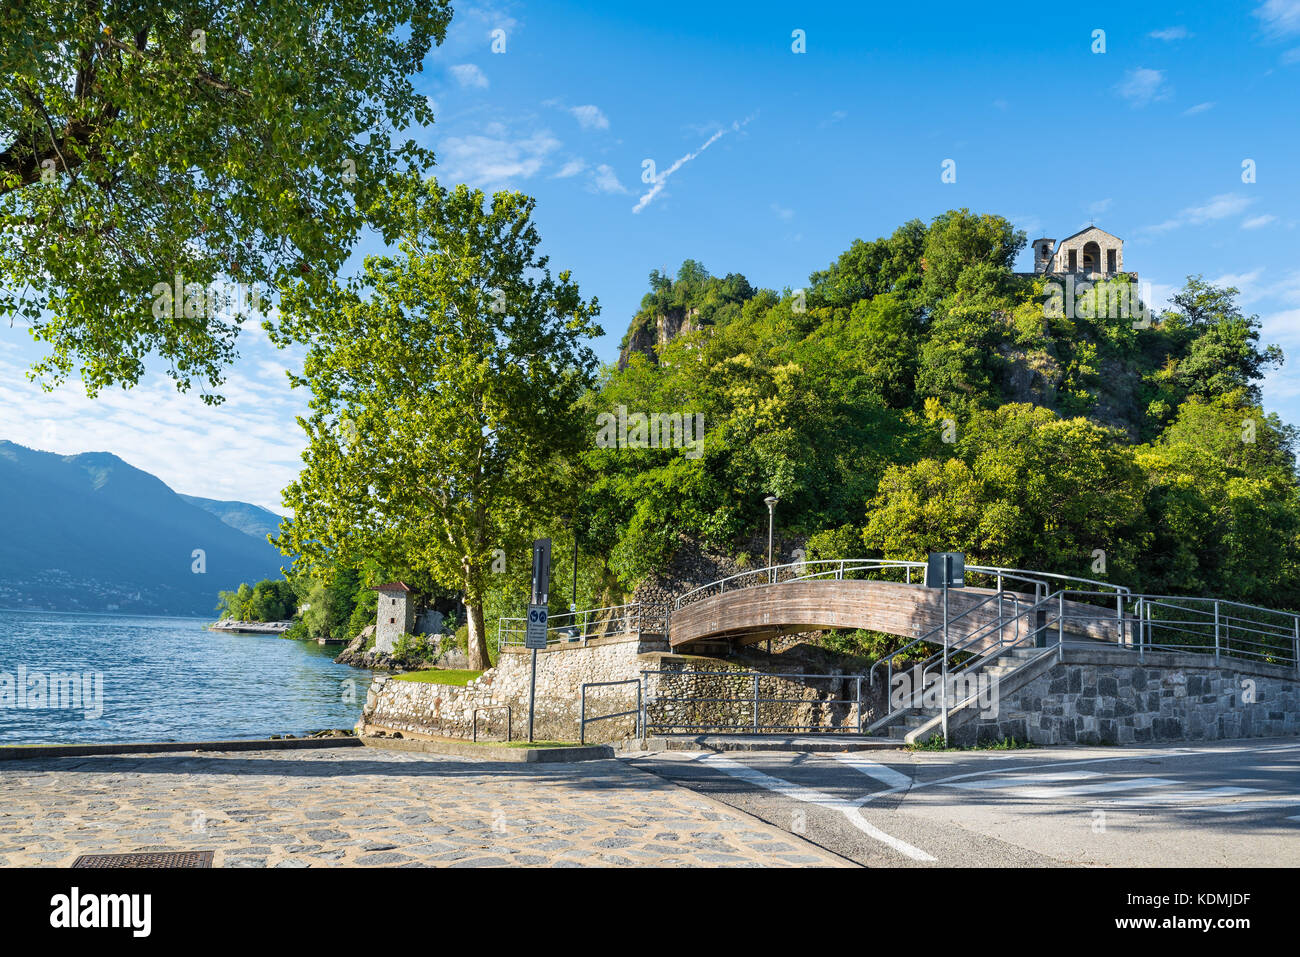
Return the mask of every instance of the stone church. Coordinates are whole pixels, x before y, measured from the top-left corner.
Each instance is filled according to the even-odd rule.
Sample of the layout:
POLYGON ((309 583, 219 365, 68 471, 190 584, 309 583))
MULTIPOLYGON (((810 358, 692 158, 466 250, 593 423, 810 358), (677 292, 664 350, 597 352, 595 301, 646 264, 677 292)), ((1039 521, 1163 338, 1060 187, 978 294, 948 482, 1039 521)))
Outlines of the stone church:
MULTIPOLYGON (((1035 275, 1075 275, 1090 279, 1109 279, 1125 272, 1123 258, 1123 240, 1093 225, 1086 228, 1060 241, 1049 238, 1041 238, 1031 241, 1035 275)), ((1136 275, 1129 273, 1130 278, 1136 279, 1136 275)))

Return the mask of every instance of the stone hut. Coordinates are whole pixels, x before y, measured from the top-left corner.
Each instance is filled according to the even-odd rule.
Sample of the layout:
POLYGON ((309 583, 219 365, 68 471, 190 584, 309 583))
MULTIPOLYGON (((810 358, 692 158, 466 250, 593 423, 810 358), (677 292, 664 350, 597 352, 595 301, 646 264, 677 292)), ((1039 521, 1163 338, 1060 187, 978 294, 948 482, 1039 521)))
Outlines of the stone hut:
POLYGON ((374 590, 378 593, 377 612, 377 622, 375 634, 375 652, 380 653, 391 654, 398 638, 404 634, 413 633, 415 625, 415 602, 413 590, 403 582, 398 581, 377 586, 374 590))

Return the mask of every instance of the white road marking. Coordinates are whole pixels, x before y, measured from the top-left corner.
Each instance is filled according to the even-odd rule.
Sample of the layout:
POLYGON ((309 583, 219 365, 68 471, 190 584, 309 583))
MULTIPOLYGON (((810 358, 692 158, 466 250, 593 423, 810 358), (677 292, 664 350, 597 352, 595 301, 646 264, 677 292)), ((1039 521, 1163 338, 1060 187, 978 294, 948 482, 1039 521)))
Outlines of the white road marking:
POLYGON ((872 761, 853 752, 831 753, 829 756, 892 788, 906 788, 912 782, 910 777, 888 766, 872 761))
POLYGON ((701 763, 754 785, 798 801, 812 804, 842 813, 854 826, 868 835, 912 859, 931 862, 937 860, 933 856, 899 839, 887 834, 865 820, 858 811, 861 802, 845 800, 771 776, 734 760, 716 754, 702 759, 701 763))
POLYGON ((1262 789, 1245 787, 1225 786, 1221 787, 1159 794, 1148 797, 1134 797, 1099 800, 1090 803, 1105 805, 1155 805, 1191 803, 1250 793, 1257 793, 1262 789))
POLYGON ((1022 775, 1012 775, 988 778, 977 781, 965 781, 954 783, 948 786, 969 790, 986 789, 1018 788, 1033 784, 1075 781, 1101 777, 1100 772, 1074 771, 1057 773, 1022 775))
POLYGON ((1165 787, 1183 783, 1176 780, 1154 777, 1118 779, 1075 786, 1059 787, 1029 787, 1012 790, 1012 795, 1026 798, 1047 799, 1082 796, 1113 791, 1123 791, 1165 787))

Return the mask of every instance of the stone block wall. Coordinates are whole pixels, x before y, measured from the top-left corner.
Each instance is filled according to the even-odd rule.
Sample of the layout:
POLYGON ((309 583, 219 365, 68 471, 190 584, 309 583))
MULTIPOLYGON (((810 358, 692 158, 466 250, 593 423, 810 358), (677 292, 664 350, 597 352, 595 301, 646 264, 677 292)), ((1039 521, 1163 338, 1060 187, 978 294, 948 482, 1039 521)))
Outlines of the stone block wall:
POLYGON ((1073 744, 1135 744, 1164 741, 1206 741, 1300 734, 1300 686, 1295 669, 1223 658, 1217 666, 1211 657, 1200 654, 1162 652, 1148 653, 1140 664, 1135 652, 1106 649, 1067 649, 1064 661, 1015 690, 1000 695, 997 718, 971 717, 949 731, 951 741, 962 746, 1009 737, 1044 745, 1073 744))
MULTIPOLYGON (((831 675, 811 677, 784 677, 773 673, 756 676, 745 667, 724 660, 665 654, 647 656, 646 671, 651 671, 646 684, 646 721, 649 734, 680 733, 718 733, 753 731, 756 716, 760 730, 767 733, 796 733, 809 727, 830 730, 857 730, 857 675, 831 675)), ((864 678, 862 685, 865 721, 869 722, 880 704, 864 678)))
MULTIPOLYGON (((365 728, 467 738, 472 736, 474 708, 492 708, 492 712, 480 714, 479 739, 505 740, 506 716, 503 707, 511 708, 515 740, 526 736, 532 654, 520 648, 502 649, 498 664, 465 688, 381 678, 373 683, 360 723, 365 728)), ((582 683, 639 679, 648 659, 643 657, 666 646, 662 639, 619 636, 592 640, 578 646, 558 646, 538 653, 534 735, 541 740, 579 740, 582 683)), ((587 700, 589 717, 635 709, 636 687, 630 685, 589 690, 587 700)), ((588 725, 587 741, 604 742, 623 739, 635 733, 636 718, 629 716, 588 725)))

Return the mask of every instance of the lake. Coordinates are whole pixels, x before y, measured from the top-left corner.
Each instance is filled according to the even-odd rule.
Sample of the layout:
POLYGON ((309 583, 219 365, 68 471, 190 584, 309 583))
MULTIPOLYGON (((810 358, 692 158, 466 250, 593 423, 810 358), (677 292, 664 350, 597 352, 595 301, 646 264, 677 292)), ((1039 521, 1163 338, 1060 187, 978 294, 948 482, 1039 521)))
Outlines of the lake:
POLYGON ((209 620, 0 610, 0 744, 187 741, 268 737, 272 734, 304 734, 327 728, 352 728, 359 717, 373 673, 332 662, 340 648, 259 635, 233 635, 205 630, 209 620))

